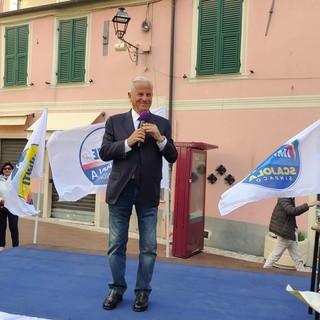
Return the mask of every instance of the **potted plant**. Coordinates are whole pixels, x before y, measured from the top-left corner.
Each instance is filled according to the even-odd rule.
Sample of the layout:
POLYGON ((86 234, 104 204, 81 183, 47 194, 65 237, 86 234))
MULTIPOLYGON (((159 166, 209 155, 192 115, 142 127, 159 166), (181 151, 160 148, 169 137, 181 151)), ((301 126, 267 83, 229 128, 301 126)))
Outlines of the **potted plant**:
MULTIPOLYGON (((302 257, 304 265, 305 264, 307 260, 308 250, 308 240, 305 233, 299 230, 298 235, 298 244, 302 257)), ((287 249, 286 249, 282 256, 281 257, 274 265, 276 267, 284 269, 295 269, 295 266, 293 261, 287 249)), ((265 259, 267 259, 271 253, 275 245, 276 239, 276 235, 270 232, 268 232, 265 237, 264 256, 265 259)))

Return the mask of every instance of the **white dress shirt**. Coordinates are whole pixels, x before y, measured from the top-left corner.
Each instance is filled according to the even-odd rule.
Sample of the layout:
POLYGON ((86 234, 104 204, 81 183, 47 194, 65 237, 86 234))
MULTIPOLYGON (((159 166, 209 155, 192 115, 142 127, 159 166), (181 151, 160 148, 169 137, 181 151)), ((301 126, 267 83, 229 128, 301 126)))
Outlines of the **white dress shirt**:
MULTIPOLYGON (((140 116, 135 110, 131 109, 132 120, 134 125, 135 130, 137 130, 139 126, 140 121, 139 118, 140 116)), ((165 136, 163 142, 157 142, 157 144, 161 152, 163 150, 167 142, 167 140, 165 136)), ((125 141, 125 153, 129 152, 129 151, 133 149, 128 145, 127 138, 125 141)))

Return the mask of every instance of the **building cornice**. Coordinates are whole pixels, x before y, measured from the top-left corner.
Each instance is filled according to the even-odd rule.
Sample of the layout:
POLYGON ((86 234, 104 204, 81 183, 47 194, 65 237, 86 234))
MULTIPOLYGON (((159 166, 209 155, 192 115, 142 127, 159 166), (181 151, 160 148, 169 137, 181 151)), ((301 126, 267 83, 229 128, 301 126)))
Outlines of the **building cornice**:
POLYGON ((305 96, 261 97, 237 98, 226 98, 210 99, 188 100, 175 100, 173 106, 173 111, 192 111, 227 110, 261 109, 300 108, 316 108, 320 107, 320 95, 314 95, 312 96, 305 96))
MULTIPOLYGON (((320 108, 320 95, 314 96, 257 97, 245 98, 229 98, 209 99, 187 100, 175 100, 173 103, 173 112, 188 111, 204 111, 225 110, 282 109, 305 108, 320 108)), ((49 102, 11 103, 0 103, 0 113, 30 111, 35 112, 42 111, 45 106, 48 106, 50 110, 57 111, 64 111, 99 110, 104 111, 113 110, 128 110, 130 103, 127 99, 111 99, 113 100, 80 101, 49 102)), ((153 97, 153 108, 157 108, 168 104, 167 98, 164 96, 153 97)))
MULTIPOLYGON (((61 2, 43 5, 32 7, 3 12, 0 13, 0 19, 24 15, 37 14, 43 13, 48 11, 52 11, 69 9, 77 7, 87 7, 92 9, 101 8, 116 8, 120 6, 119 1, 111 0, 71 0, 69 1, 61 2)), ((126 0, 121 2, 121 6, 131 6, 142 5, 157 2, 161 0, 126 0)))

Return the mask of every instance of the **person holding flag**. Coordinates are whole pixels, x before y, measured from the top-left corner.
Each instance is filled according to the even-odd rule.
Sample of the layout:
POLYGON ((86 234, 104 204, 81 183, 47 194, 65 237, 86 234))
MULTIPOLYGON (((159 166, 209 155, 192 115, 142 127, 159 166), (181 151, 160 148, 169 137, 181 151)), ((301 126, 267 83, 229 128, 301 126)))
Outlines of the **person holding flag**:
POLYGON ((12 247, 16 247, 19 246, 19 240, 18 221, 19 217, 10 212, 5 205, 5 194, 7 190, 8 185, 7 184, 7 180, 11 173, 14 167, 10 162, 5 162, 1 168, 0 175, 0 251, 4 251, 6 244, 6 238, 7 220, 9 223, 9 227, 11 235, 12 243, 12 247))
POLYGON ((296 217, 308 211, 309 208, 320 204, 320 201, 313 201, 309 203, 305 203, 299 206, 295 206, 295 197, 289 198, 279 198, 273 211, 269 227, 269 231, 273 233, 278 237, 274 248, 270 255, 267 259, 263 267, 266 268, 272 268, 274 263, 275 263, 279 260, 286 249, 287 249, 295 265, 297 271, 309 271, 304 266, 302 257, 301 255, 296 237, 296 232, 297 228, 296 217))
MULTIPOLYGON (((31 186, 33 178, 42 178, 43 172, 45 149, 46 132, 48 108, 45 109, 40 118, 37 126, 33 132, 22 153, 17 163, 8 179, 8 188, 6 192, 6 205, 9 210, 16 213, 19 216, 25 216, 38 215, 40 211, 38 205, 35 209, 32 197, 31 186)), ((40 191, 38 195, 38 201, 40 198, 40 191)), ((39 191, 41 186, 39 182, 39 191)))
POLYGON ((45 151, 46 131, 47 124, 48 108, 46 107, 38 121, 38 124, 32 134, 11 174, 8 179, 8 187, 5 194, 6 204, 7 209, 11 212, 13 212, 18 216, 27 216, 36 215, 34 238, 34 243, 36 243, 38 221, 39 215, 41 183, 43 174, 44 161, 45 151), (39 178, 37 208, 35 208, 32 197, 31 186, 33 178, 39 178))

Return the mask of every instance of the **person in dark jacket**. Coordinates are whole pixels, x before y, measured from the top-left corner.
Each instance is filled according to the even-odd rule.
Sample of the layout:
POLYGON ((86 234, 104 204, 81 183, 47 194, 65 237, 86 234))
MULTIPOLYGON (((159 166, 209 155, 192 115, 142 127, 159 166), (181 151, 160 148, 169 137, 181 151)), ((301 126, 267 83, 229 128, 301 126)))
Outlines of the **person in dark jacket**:
POLYGON ((295 206, 295 198, 279 198, 273 211, 269 227, 269 231, 273 233, 278 237, 274 248, 263 267, 265 268, 269 268, 273 267, 273 264, 279 260, 286 249, 287 249, 294 262, 297 271, 306 271, 298 245, 296 237, 296 232, 297 226, 296 221, 296 217, 308 211, 310 207, 320 204, 320 201, 314 201, 309 203, 305 203, 299 206, 295 206))
POLYGON ((103 309, 110 310, 115 308, 122 300, 127 287, 125 276, 126 266, 126 255, 130 217, 134 205, 138 220, 139 242, 139 261, 134 292, 136 296, 133 307, 133 311, 142 312, 148 308, 148 298, 151 292, 151 283, 157 252, 156 254, 157 245, 156 232, 158 208, 160 197, 160 185, 162 177, 162 165, 163 157, 170 163, 174 163, 178 156, 171 134, 171 125, 168 120, 150 112, 153 94, 153 85, 149 79, 142 77, 138 77, 132 80, 128 96, 132 106, 131 110, 124 113, 110 116, 106 121, 104 134, 99 154, 103 161, 113 160, 112 170, 110 174, 106 191, 106 200, 109 210, 109 241, 108 258, 112 275, 112 280, 109 284, 109 293, 103 304, 103 309), (140 118, 141 113, 148 114, 147 120, 140 118))

